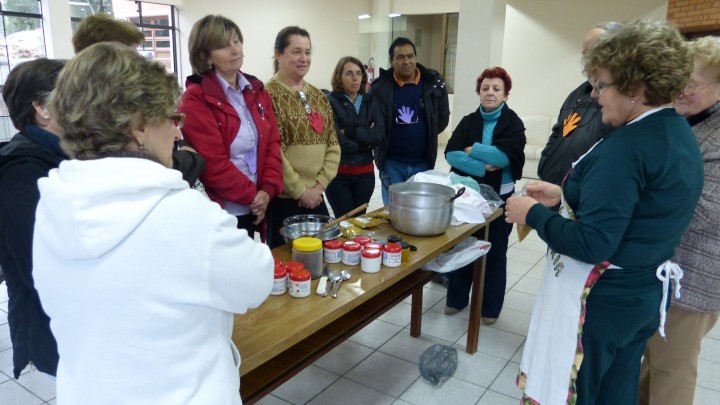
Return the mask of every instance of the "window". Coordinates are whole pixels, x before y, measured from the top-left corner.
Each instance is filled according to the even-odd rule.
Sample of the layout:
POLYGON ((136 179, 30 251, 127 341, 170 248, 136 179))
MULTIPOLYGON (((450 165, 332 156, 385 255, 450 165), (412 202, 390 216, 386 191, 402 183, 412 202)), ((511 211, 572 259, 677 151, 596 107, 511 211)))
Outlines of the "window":
MULTIPOLYGON (((39 0, 0 0, 0 92, 11 69, 23 62, 46 56, 45 42, 43 29, 41 4, 39 0)), ((9 118, 7 107, 0 97, 0 142, 9 140, 16 131, 9 118)))
POLYGON ((131 22, 140 28, 146 39, 138 49, 140 53, 163 64, 169 72, 175 72, 179 69, 176 58, 177 50, 176 8, 172 6, 139 1, 123 0, 87 0, 81 1, 69 0, 73 30, 75 30, 81 19, 89 15, 100 13, 112 14, 117 19, 131 22))

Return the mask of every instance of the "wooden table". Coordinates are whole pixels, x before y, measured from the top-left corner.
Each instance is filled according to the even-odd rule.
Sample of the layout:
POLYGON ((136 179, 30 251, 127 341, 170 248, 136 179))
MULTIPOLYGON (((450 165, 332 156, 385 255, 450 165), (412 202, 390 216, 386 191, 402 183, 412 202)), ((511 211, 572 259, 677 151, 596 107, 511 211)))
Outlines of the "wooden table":
MULTIPOLYGON (((383 266, 379 273, 363 273, 358 266, 331 264, 331 268, 351 268, 352 279, 343 282, 337 298, 322 297, 314 293, 318 280, 312 281, 312 295, 305 298, 293 298, 288 295, 270 296, 260 307, 235 316, 233 339, 241 354, 241 395, 245 404, 254 403, 400 302, 411 295, 411 336, 418 337, 421 331, 422 300, 423 286, 435 276, 434 272, 419 270, 422 266, 464 239, 484 228, 487 240, 487 227, 483 224, 467 224, 450 227, 445 234, 431 237, 417 237, 403 234, 393 229, 389 223, 368 230, 373 238, 385 240, 389 235, 396 235, 416 246, 418 250, 411 253, 409 262, 395 268, 383 266)), ((473 354, 477 351, 484 276, 484 258, 475 262, 466 351, 473 354)), ((275 258, 284 262, 290 260, 291 250, 287 245, 272 250, 275 258)), ((488 223, 502 214, 501 208, 485 219, 488 223)))

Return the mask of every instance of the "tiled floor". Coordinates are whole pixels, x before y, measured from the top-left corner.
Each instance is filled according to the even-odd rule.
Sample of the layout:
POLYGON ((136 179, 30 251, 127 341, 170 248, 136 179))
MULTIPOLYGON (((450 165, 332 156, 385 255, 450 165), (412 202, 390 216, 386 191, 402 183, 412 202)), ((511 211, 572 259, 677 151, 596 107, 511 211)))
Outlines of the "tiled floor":
MULTIPOLYGON (((504 308, 496 325, 481 327, 478 353, 471 356, 464 352, 468 314, 467 308, 454 316, 444 316, 445 289, 433 282, 426 286, 423 302, 423 334, 419 339, 409 336, 410 308, 409 299, 395 307, 266 397, 260 403, 264 405, 287 404, 468 404, 491 405, 517 404, 521 394, 514 384, 530 319, 532 308, 542 272, 545 245, 533 231, 521 244, 513 231, 508 252, 508 278, 504 308), (436 387, 419 376, 418 356, 435 342, 457 348, 459 357, 458 367, 454 375, 436 387)), ((12 353, 7 322, 7 294, 3 283, 0 287, 0 405, 54 404, 55 385, 36 371, 27 369, 18 381, 12 379, 12 353)), ((704 340, 700 356, 695 404, 720 404, 720 324, 704 340)), ((382 205, 378 188, 371 202, 371 210, 382 205)), ((447 164, 439 159, 437 170, 447 170, 447 164)))

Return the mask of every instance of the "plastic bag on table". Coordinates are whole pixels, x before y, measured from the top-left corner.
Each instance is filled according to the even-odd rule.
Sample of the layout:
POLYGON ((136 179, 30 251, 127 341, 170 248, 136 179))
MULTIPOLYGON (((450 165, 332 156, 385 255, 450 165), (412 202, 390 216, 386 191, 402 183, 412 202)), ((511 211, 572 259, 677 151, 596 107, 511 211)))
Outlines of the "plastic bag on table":
POLYGON ((457 184, 452 187, 457 191, 464 187, 465 191, 453 202, 453 214, 451 224, 456 225, 464 223, 484 223, 486 217, 491 215, 495 209, 491 207, 489 203, 476 191, 461 184, 457 184))
POLYGON ((439 184, 447 186, 453 186, 450 177, 450 173, 446 173, 434 170, 429 170, 427 171, 418 173, 410 177, 406 182, 419 182, 439 184))
POLYGON ((504 205, 502 198, 494 191, 492 187, 486 184, 479 184, 480 189, 479 193, 488 203, 493 212, 498 208, 504 205))
POLYGON ((439 344, 435 344, 424 351, 419 358, 419 367, 422 377, 431 382, 433 385, 437 385, 442 377, 449 377, 453 375, 457 368, 458 360, 457 350, 451 347, 439 344))
POLYGON ((442 254, 435 259, 425 264, 422 268, 426 270, 434 271, 440 273, 446 273, 457 269, 473 262, 485 254, 490 250, 491 246, 489 242, 478 239, 474 237, 468 237, 446 252, 442 254))

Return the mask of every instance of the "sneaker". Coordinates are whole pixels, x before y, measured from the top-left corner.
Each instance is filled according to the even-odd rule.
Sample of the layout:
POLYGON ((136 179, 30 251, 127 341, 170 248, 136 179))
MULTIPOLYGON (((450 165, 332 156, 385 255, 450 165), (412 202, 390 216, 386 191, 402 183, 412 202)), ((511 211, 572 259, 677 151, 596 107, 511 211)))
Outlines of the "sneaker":
POLYGON ((460 312, 461 310, 462 309, 452 308, 454 307, 445 306, 444 311, 445 314, 448 315, 454 315, 460 312))
POLYGON ((482 322, 483 324, 488 326, 492 325, 496 323, 498 318, 494 318, 482 317, 482 322))

